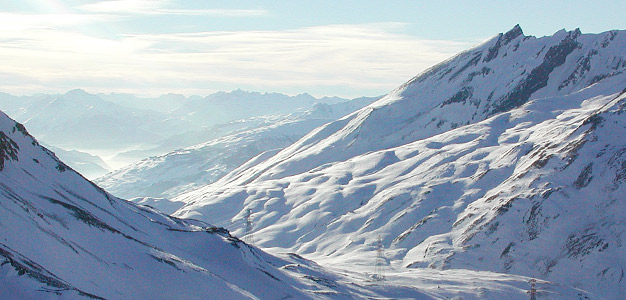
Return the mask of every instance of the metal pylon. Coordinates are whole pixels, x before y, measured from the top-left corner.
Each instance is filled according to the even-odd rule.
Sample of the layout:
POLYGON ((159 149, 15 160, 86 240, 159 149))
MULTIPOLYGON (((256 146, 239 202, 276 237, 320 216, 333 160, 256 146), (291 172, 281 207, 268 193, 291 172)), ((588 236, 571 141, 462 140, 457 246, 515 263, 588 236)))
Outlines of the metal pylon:
POLYGON ((252 245, 254 244, 254 239, 252 231, 253 227, 251 213, 252 215, 251 209, 248 208, 246 211, 245 220, 244 219, 245 225, 245 231, 244 240, 247 244, 252 245))
POLYGON ((377 254, 375 271, 374 278, 379 281, 384 281, 385 279, 384 270, 386 262, 384 252, 384 247, 382 241, 382 239, 379 235, 378 237, 376 249, 377 254))

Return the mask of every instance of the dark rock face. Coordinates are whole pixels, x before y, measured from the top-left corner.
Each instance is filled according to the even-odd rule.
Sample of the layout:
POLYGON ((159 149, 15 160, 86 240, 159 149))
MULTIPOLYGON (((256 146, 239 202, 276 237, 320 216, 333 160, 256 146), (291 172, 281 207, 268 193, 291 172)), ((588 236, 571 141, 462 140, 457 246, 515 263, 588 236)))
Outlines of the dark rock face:
POLYGON ((591 60, 594 55, 598 54, 598 50, 592 49, 586 56, 579 59, 579 62, 577 67, 571 75, 560 85, 558 89, 560 90, 567 86, 571 83, 575 83, 587 72, 591 69, 591 60))
POLYGON ((514 39, 523 34, 521 27, 520 28, 519 24, 513 28, 509 31, 504 34, 500 34, 498 39, 495 44, 495 45, 489 48, 487 56, 483 60, 483 62, 488 62, 492 60, 498 56, 499 50, 503 45, 506 45, 514 39))
POLYGON ((15 161, 18 160, 18 154, 19 146, 2 131, 0 131, 0 171, 4 169, 5 160, 11 160, 15 161))
POLYGON ((588 255, 594 251, 598 251, 602 252, 609 247, 609 243, 605 241, 600 237, 598 233, 591 228, 587 228, 581 232, 569 235, 566 242, 564 246, 564 250, 566 251, 568 257, 572 257, 579 258, 583 256, 588 255))
POLYGON ((517 24, 510 30, 506 33, 504 34, 503 43, 505 45, 506 45, 511 41, 519 36, 523 35, 523 32, 519 24, 517 24))
POLYGON ((580 174, 574 183, 574 186, 578 189, 584 188, 584 187, 588 186, 591 181, 593 177, 592 175, 592 171, 593 163, 589 163, 581 172, 580 174))
POLYGON ((442 103, 441 107, 454 103, 464 103, 473 96, 473 87, 463 87, 462 89, 447 100, 442 103))
POLYGON ((492 115, 498 113, 507 111, 520 106, 527 102, 532 94, 547 85, 550 73, 556 68, 564 64, 567 56, 580 46, 576 39, 581 34, 578 29, 569 33, 569 35, 558 44, 549 48, 544 57, 543 63, 531 71, 531 72, 524 80, 502 99, 496 103, 490 113, 492 115))

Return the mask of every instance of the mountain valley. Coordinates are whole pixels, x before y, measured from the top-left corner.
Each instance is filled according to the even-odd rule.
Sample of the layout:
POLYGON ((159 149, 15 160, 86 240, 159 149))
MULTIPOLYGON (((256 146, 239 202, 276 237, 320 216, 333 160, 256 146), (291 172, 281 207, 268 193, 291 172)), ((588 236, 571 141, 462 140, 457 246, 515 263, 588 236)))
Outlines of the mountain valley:
POLYGON ((19 122, 0 112, 0 282, 0 298, 73 299, 207 299, 219 294, 222 299, 621 299, 626 292, 626 138, 626 30, 586 35, 577 29, 539 38, 525 35, 518 25, 417 75, 383 97, 348 99, 232 91, 217 93, 205 98, 168 95, 148 100, 163 104, 159 110, 149 110, 145 100, 126 94, 93 95, 77 89, 64 95, 22 97, 0 94, 0 107, 19 122), (88 142, 101 143, 127 159, 150 156, 89 182, 59 157, 109 167, 85 153, 59 151, 58 156, 35 139, 77 150, 71 131, 88 142), (101 125, 93 128, 95 110, 101 125))

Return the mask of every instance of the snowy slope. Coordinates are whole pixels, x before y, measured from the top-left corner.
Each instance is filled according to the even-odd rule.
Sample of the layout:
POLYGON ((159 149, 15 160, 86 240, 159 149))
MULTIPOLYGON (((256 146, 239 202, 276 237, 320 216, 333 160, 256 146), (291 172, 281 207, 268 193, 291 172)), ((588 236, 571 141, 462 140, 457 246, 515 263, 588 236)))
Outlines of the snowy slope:
POLYGON ((243 216, 248 208, 253 212, 255 238, 259 246, 293 251, 332 265, 342 262, 353 265, 372 257, 379 235, 387 251, 389 267, 394 270, 410 268, 448 270, 470 269, 516 274, 540 278, 584 289, 607 299, 617 299, 626 292, 623 285, 626 253, 622 244, 626 230, 624 195, 624 156, 626 122, 624 118, 626 78, 626 33, 617 31, 591 35, 561 31, 550 37, 539 38, 527 37, 516 27, 423 73, 375 103, 340 120, 321 127, 278 154, 234 171, 215 183, 175 198, 188 203, 173 215, 210 220, 239 234, 244 234, 243 216))
MULTIPOLYGON (((405 270, 387 274, 388 281, 374 281, 366 269, 352 268, 346 271, 340 264, 329 270, 296 254, 287 254, 278 259, 245 244, 222 229, 197 221, 185 221, 166 216, 148 207, 135 205, 111 196, 66 166, 28 134, 23 126, 0 114, 0 299, 366 299, 438 299, 453 297, 468 299, 526 299, 529 278, 525 277, 473 271, 450 272, 405 270)), ((539 280, 538 285, 555 299, 596 299, 582 291, 539 280)))
MULTIPOLYGON (((181 149, 162 155, 147 158, 115 171, 95 180, 97 184, 115 195, 128 199, 138 197, 172 197, 215 181, 225 174, 231 171, 250 159, 266 151, 281 149, 290 145, 315 128, 326 123, 333 121, 364 106, 373 102, 376 98, 359 98, 350 101, 334 104, 316 103, 312 109, 303 112, 282 116, 258 118, 251 120, 243 120, 235 123, 252 125, 225 136, 220 137, 198 145, 181 149)), ((164 211, 169 211, 169 207, 162 207, 158 205, 156 207, 164 211)), ((165 202, 160 202, 165 205, 170 205, 165 202)))

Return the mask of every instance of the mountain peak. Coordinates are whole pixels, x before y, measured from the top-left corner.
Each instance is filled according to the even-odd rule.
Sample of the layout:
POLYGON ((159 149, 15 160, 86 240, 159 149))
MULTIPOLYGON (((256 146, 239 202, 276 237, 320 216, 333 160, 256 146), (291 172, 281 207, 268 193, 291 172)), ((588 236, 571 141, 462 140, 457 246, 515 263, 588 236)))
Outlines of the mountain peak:
POLYGON ((523 35, 523 33, 522 29, 519 24, 516 24, 513 28, 504 34, 504 44, 506 44, 517 37, 521 35, 523 35))
POLYGON ((69 91, 64 95, 71 96, 83 96, 92 95, 81 89, 74 89, 69 91))

